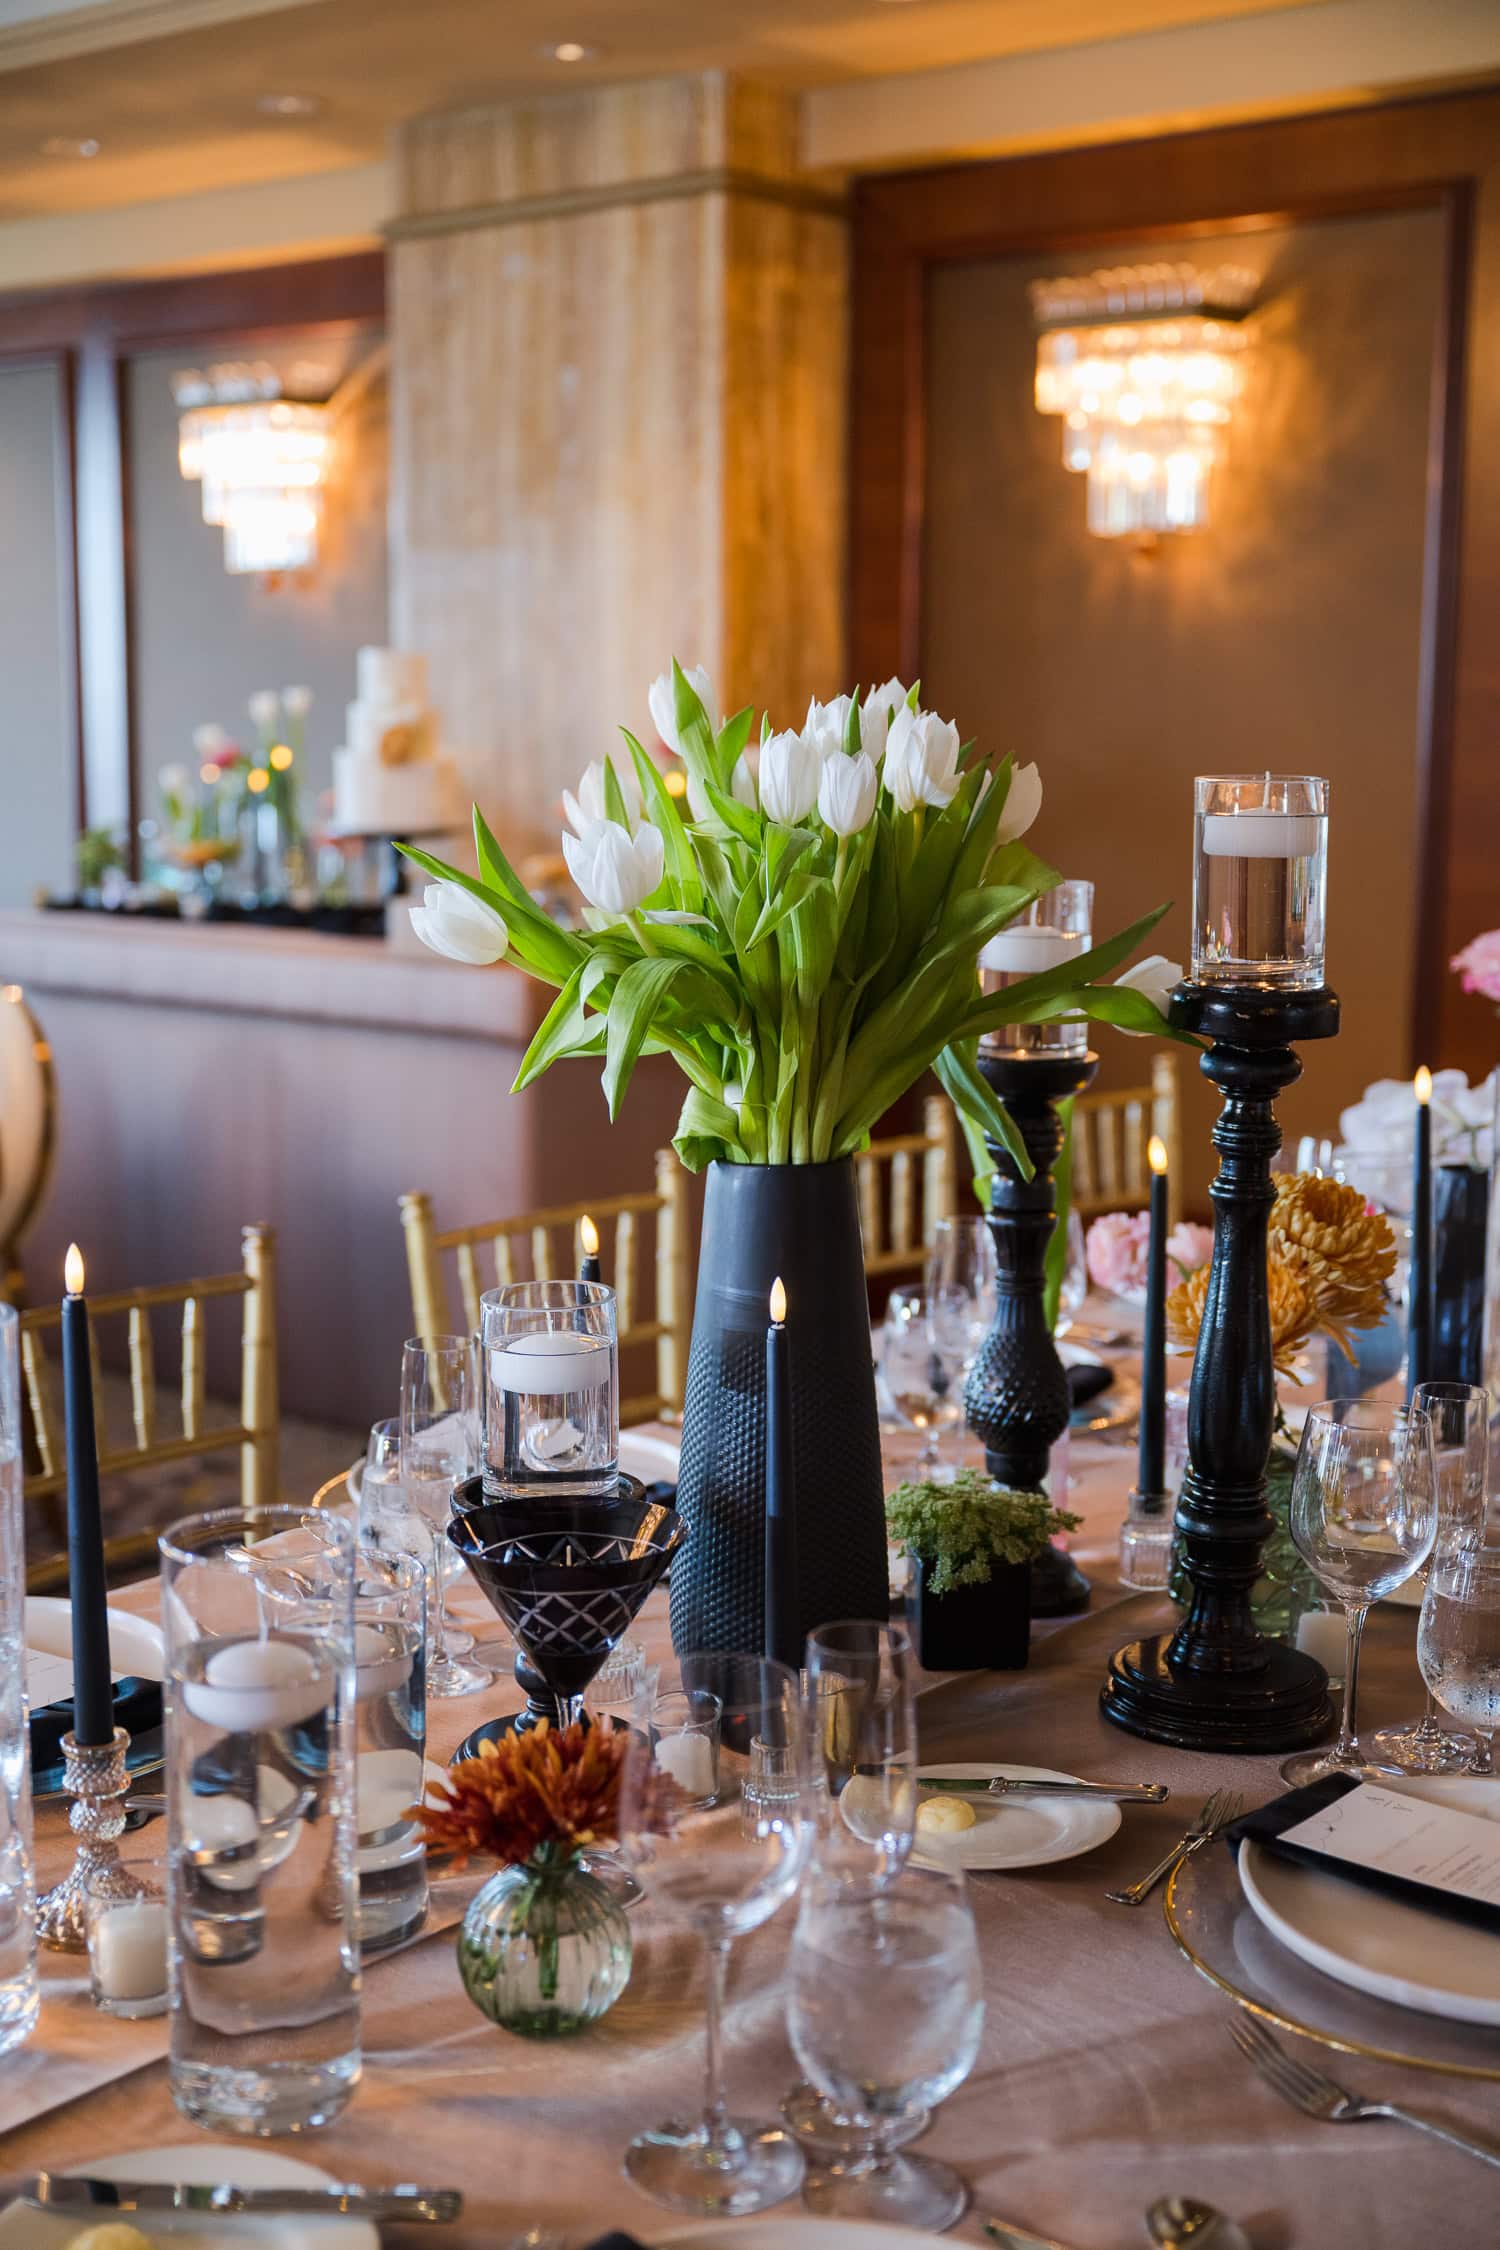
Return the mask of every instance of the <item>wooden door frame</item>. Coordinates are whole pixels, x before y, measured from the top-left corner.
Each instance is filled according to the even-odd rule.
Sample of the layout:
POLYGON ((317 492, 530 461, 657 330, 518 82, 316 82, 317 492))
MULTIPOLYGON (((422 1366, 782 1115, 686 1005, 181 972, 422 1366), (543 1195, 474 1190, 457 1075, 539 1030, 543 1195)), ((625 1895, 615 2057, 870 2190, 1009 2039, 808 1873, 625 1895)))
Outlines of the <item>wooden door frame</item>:
POLYGON ((1418 873, 1412 1002, 1392 1071, 1426 1060, 1461 1063, 1481 1077, 1493 1064, 1493 1026, 1484 1007, 1461 995, 1446 962, 1459 945, 1497 920, 1495 869, 1500 853, 1500 501, 1500 91, 1486 91, 864 179, 854 193, 848 639, 854 677, 914 676, 919 668, 924 530, 928 283, 935 268, 961 260, 1097 248, 1135 239, 1178 240, 1343 216, 1429 208, 1442 218, 1444 272, 1430 395, 1426 526, 1420 634, 1416 830, 1418 873))

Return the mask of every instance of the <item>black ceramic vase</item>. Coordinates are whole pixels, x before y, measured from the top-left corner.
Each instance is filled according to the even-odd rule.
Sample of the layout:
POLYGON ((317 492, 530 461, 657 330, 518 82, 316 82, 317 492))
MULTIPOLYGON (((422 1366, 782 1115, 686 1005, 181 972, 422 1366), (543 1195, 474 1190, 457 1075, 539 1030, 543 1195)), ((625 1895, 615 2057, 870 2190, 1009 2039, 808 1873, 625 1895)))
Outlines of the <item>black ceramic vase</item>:
POLYGON ((814 1626, 840 1619, 885 1617, 889 1600, 884 1490, 855 1170, 847 1160, 813 1165, 712 1165, 708 1172, 676 1504, 689 1533, 671 1579, 671 1624, 675 1650, 762 1651, 764 1630, 765 1467, 765 1345, 771 1284, 779 1276, 786 1286, 791 1405, 797 1644, 814 1626))
POLYGON ((908 1617, 919 1665, 930 1671, 1021 1669, 1028 1664, 1030 1625, 1030 1564, 997 1565, 987 1583, 954 1587, 939 1596, 931 1592, 923 1562, 914 1558, 908 1592, 908 1617))

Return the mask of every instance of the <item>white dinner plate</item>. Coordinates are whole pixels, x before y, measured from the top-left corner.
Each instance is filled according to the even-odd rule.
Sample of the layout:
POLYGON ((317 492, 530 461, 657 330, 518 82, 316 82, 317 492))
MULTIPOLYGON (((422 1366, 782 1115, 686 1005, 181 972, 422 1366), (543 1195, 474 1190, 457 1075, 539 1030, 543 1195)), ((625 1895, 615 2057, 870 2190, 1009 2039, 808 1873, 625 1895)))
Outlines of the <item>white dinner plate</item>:
MULTIPOLYGON (((1500 1937, 1418 1908, 1324 1871, 1286 1861, 1247 1841, 1238 1853, 1239 1880, 1245 1899, 1265 1928, 1295 1956, 1344 1985, 1402 2006, 1455 2021, 1500 2028, 1500 1937)), ((1500 1793, 1492 1781, 1461 1776, 1410 1776, 1381 1785, 1500 1821, 1500 1793)))
MULTIPOLYGON (((27 1689, 31 1709, 38 1710, 72 1695, 71 1604, 67 1597, 27 1596, 24 1605, 23 1637, 27 1655, 27 1689)), ((165 1675, 164 1639, 158 1624, 112 1607, 107 1610, 112 1675, 116 1678, 130 1676, 161 1682, 165 1675)))
MULTIPOLYGON (((978 1793, 964 1796, 976 1813, 976 1826, 949 1837, 919 1835, 915 1857, 919 1863, 976 1870, 1015 1870, 1049 1865, 1094 1850, 1116 1833, 1122 1823, 1118 1804, 1060 1797, 994 1798, 978 1793)), ((1054 1769, 989 1761, 923 1765, 917 1772, 918 1785, 928 1778, 990 1779, 996 1776, 1057 1781, 1077 1779, 1054 1769)))
POLYGON ((725 2244, 743 2245, 743 2250, 823 2250, 824 2245, 835 2244, 842 2250, 930 2250, 943 2239, 939 2236, 901 2226, 873 2222, 792 2217, 771 2213, 745 2219, 728 2221, 720 2220, 653 2237, 663 2250, 718 2250, 725 2244))
POLYGON ((618 1460, 621 1471, 638 1478, 645 1484, 676 1481, 679 1473, 680 1447, 676 1441, 644 1430, 628 1429, 620 1431, 618 1460))
MULTIPOLYGON (((127 2182, 233 2183, 245 2186, 327 2186, 336 2183, 334 2174, 240 2140, 232 2145, 203 2142, 105 2157, 68 2169, 127 2182)), ((275 2250, 380 2250, 378 2229, 365 2221, 347 2218, 237 2217, 158 2212, 118 2215, 153 2240, 171 2240, 178 2250, 224 2250, 229 2244, 275 2244, 275 2250)), ((61 2250, 87 2225, 105 2222, 112 2214, 47 2211, 17 2201, 0 2212, 0 2250, 61 2250)))

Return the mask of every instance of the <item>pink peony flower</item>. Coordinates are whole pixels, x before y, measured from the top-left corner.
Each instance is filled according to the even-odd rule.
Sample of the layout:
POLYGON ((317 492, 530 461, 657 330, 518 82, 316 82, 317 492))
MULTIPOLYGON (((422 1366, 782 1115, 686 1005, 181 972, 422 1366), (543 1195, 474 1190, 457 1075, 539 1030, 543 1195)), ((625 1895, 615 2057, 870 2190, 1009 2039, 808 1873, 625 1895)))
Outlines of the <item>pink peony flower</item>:
MULTIPOLYGON (((1178 1278, 1186 1278, 1210 1261, 1213 1245, 1213 1231, 1211 1227, 1188 1221, 1179 1221, 1169 1234, 1166 1245, 1167 1260, 1178 1268, 1178 1278)), ((1169 1286, 1175 1286, 1174 1277, 1169 1274, 1169 1286)))
POLYGON ((1149 1215, 1145 1211, 1133 1213, 1108 1213, 1095 1220, 1088 1230, 1085 1245, 1087 1270, 1094 1285, 1106 1292, 1122 1296, 1142 1294, 1145 1290, 1149 1236, 1149 1215))
POLYGON ((1462 988, 1467 992, 1479 994, 1500 1004, 1500 928, 1478 936, 1450 962, 1450 966, 1461 973, 1462 988))

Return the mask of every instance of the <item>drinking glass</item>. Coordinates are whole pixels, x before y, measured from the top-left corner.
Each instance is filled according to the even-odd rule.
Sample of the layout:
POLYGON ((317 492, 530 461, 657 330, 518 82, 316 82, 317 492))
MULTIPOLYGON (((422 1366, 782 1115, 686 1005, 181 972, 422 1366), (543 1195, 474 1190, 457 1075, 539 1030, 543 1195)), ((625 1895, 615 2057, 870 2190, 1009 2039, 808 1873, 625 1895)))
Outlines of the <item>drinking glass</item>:
POLYGON ((207 2128, 267 2136, 326 2123, 345 2107, 361 2068, 354 1747, 353 1527, 331 1513, 282 1506, 182 1518, 159 1540, 167 1663, 166 1710, 171 2091, 179 2109, 207 2128))
MULTIPOLYGON (((1062 880, 986 943, 979 956, 981 988, 986 994, 1005 991, 1025 978, 1078 961, 1090 948, 1094 885, 1090 880, 1062 880)), ((1075 1021, 1002 1024, 984 1035, 985 1047, 1011 1054, 1083 1054, 1087 1049, 1089 1024, 1082 1018, 1075 1021)))
POLYGON ((1430 1565, 1418 1629, 1418 1661, 1424 1680, 1446 1714, 1475 1731, 1478 1743, 1470 1771, 1488 1776, 1494 1775, 1493 1737, 1500 1720, 1500 1549, 1456 1537, 1443 1539, 1430 1565))
POLYGON ((0 1305, 0 2056, 24 2041, 35 2025, 39 2009, 33 1879, 31 1781, 24 1639, 25 1561, 23 1518, 23 1459, 20 1399, 19 1316, 13 1307, 0 1305))
MULTIPOLYGON (((1417 1386, 1412 1404, 1427 1412, 1431 1424, 1438 1517, 1436 1551, 1451 1537, 1482 1542, 1489 1460, 1488 1392, 1481 1387, 1458 1383, 1432 1382, 1417 1386)), ((1421 1721, 1380 1730, 1372 1740, 1382 1759, 1406 1771, 1434 1773, 1470 1770, 1476 1749, 1471 1735, 1444 1728, 1438 1721, 1433 1693, 1429 1687, 1421 1721)))
POLYGON ((1298 1787, 1331 1773, 1362 1772, 1367 1763, 1354 1727, 1360 1642, 1369 1607, 1411 1577, 1432 1551, 1437 1519, 1430 1420, 1420 1409, 1366 1400, 1331 1400, 1310 1409, 1302 1432, 1290 1501, 1290 1527, 1295 1545, 1321 1583, 1341 1603, 1347 1618, 1347 1650, 1339 1737, 1331 1750, 1302 1753, 1282 1763, 1281 1775, 1298 1787))
POLYGON ((387 1949, 413 1934, 425 1920, 428 1900, 425 1843, 410 1813, 422 1795, 425 1743, 426 1603, 427 1574, 421 1561, 406 1554, 382 1554, 361 1548, 355 1557, 354 1648, 356 1669, 355 1744, 359 1942, 364 1957, 387 1949))
POLYGON ((481 1298, 481 1338, 483 1358, 483 1472, 487 1500, 519 1496, 610 1497, 618 1481, 618 1360, 615 1294, 603 1284, 567 1279, 517 1281, 487 1293, 481 1298))
MULTIPOLYGON (((433 1559, 430 1532, 407 1500, 400 1478, 400 1422, 398 1416, 377 1421, 370 1427, 365 1465, 359 1488, 359 1544, 369 1551, 405 1554, 422 1563, 429 1577, 433 1559)), ((437 1542, 443 1604, 443 1627, 449 1655, 462 1656, 475 1649, 476 1636, 455 1617, 447 1602, 447 1588, 465 1576, 462 1563, 443 1540, 437 1542)), ((427 1595, 429 1602, 437 1596, 429 1585, 427 1595)))
POLYGON ((1192 975, 1197 981, 1313 989, 1323 984, 1329 785, 1322 777, 1265 774, 1199 777, 1195 782, 1195 858, 1193 904, 1192 975))
POLYGON ((795 2055, 808 2078, 836 2107, 868 2122, 871 2145, 863 2159, 808 2176, 803 2201, 819 2216, 883 2221, 937 2233, 956 2223, 969 2201, 965 2183, 949 2166, 897 2152, 897 2140, 914 2115, 946 2099, 966 2078, 978 2053, 984 2013, 981 1971, 973 1918, 959 1871, 909 1868, 897 1882, 857 1895, 812 1876, 802 1898, 788 1970, 788 2031, 795 2055))
POLYGON ((162 1888, 160 1864, 150 1855, 121 1853, 114 1863, 90 1870, 85 1880, 84 1912, 92 2002, 102 2012, 131 2020, 165 2013, 168 2005, 168 1909, 162 1888))
POLYGON ((944 1288, 956 1288, 963 1292, 970 1336, 966 1373, 991 1327, 996 1309, 997 1283, 997 1258, 988 1222, 981 1216, 968 1215, 937 1220, 926 1261, 925 1282, 929 1294, 944 1288))
POLYGON ((917 1477, 932 1477, 941 1467, 939 1433, 957 1424, 962 1415, 964 1370, 972 1351, 970 1301, 960 1287, 945 1284, 933 1289, 893 1289, 888 1300, 882 1343, 882 1370, 891 1399, 902 1422, 923 1434, 923 1444, 916 1468, 917 1477))
POLYGON ((704 2111, 692 2128, 669 2122, 640 2134, 626 2151, 626 2171, 644 2193, 671 2208, 717 2217, 753 2213, 781 2201, 799 2186, 805 2169, 802 2151, 783 2127, 730 2116, 724 2093, 721 2029, 729 1946, 734 1938, 758 1928, 795 1894, 813 1843, 814 1805, 798 1679, 786 1666, 750 1654, 702 1653, 680 1658, 681 1687, 688 1696, 710 1696, 719 1702, 717 1789, 708 1801, 684 1800, 656 1761, 649 1703, 643 1700, 630 1740, 620 1794, 620 1847, 663 1916, 698 1932, 707 1950, 707 2041, 704 2111))
POLYGON ((1085 1239, 1081 1218, 1076 1208, 1070 1208, 1064 1222, 1064 1263, 1059 1292, 1058 1309, 1053 1339, 1060 1339, 1071 1331, 1086 1299, 1088 1287, 1085 1239))
POLYGON ((428 1609, 430 1648, 426 1685, 428 1697, 446 1699, 466 1695, 490 1683, 494 1676, 489 1668, 456 1653, 449 1638, 441 1591, 446 1543, 444 1535, 454 1486, 473 1473, 478 1457, 478 1399, 474 1341, 468 1336, 440 1336, 429 1340, 411 1339, 403 1346, 399 1443, 399 1476, 404 1500, 427 1531, 425 1554, 432 1594, 428 1609))

